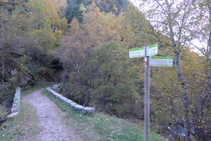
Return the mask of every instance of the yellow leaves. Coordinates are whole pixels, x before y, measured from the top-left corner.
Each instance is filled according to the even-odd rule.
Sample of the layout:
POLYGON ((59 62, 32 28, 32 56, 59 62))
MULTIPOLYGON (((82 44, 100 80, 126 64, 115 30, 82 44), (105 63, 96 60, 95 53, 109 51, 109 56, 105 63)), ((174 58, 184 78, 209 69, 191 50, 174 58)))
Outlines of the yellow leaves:
POLYGON ((67 28, 67 24, 68 26, 67 21, 67 20, 64 16, 63 18, 55 20, 55 25, 57 29, 62 31, 63 33, 67 28))
POLYGON ((56 29, 54 33, 54 35, 57 39, 58 42, 62 37, 62 32, 63 31, 59 30, 56 29))
POLYGON ((196 126, 198 125, 194 126, 196 128, 203 128, 203 126, 196 126))
POLYGON ((83 11, 83 16, 85 14, 86 10, 86 9, 83 3, 80 5, 80 10, 83 11))

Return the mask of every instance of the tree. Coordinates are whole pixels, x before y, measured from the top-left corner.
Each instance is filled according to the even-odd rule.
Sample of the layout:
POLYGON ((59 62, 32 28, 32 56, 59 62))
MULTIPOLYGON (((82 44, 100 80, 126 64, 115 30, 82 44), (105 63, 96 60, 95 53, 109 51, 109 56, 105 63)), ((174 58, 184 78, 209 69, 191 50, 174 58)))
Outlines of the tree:
POLYGON ((30 0, 29 3, 31 11, 32 16, 30 17, 33 17, 33 23, 32 23, 35 29, 36 30, 43 29, 43 28, 47 30, 51 31, 51 22, 49 17, 45 15, 45 6, 42 1, 38 0, 32 1, 30 0))
POLYGON ((201 128, 197 128, 196 130, 198 137, 198 141, 200 137, 204 139, 206 138, 205 131, 210 130, 210 128, 204 125, 205 122, 209 124, 211 120, 207 117, 210 116, 206 114, 209 110, 205 108, 208 107, 210 102, 211 90, 211 72, 210 68, 211 64, 211 30, 210 26, 211 22, 211 2, 208 0, 203 1, 199 0, 195 0, 197 1, 192 1, 192 4, 194 8, 194 15, 192 15, 191 19, 192 23, 189 28, 190 36, 190 40, 190 44, 204 56, 203 64, 205 64, 203 69, 206 77, 204 86, 204 90, 201 94, 199 98, 199 109, 198 120, 201 126, 201 128), (200 43, 196 43, 197 40, 200 43), (193 40, 191 40, 191 39, 195 39, 193 40))
MULTIPOLYGON (((144 7, 147 3, 143 0, 140 7, 143 12, 144 10, 146 15, 150 21, 154 26, 154 30, 151 30, 151 34, 155 36, 158 39, 160 46, 166 46, 166 49, 170 47, 171 48, 169 53, 171 54, 171 50, 173 50, 174 60, 174 70, 177 76, 177 83, 175 79, 175 84, 179 84, 178 88, 181 95, 177 94, 182 101, 183 106, 181 107, 183 111, 183 115, 181 120, 181 115, 176 118, 177 122, 183 120, 186 131, 186 140, 190 140, 191 128, 195 125, 201 125, 194 128, 196 132, 198 141, 204 136, 200 132, 207 130, 206 128, 202 129, 203 125, 202 122, 205 117, 206 105, 205 103, 209 101, 204 99, 210 93, 208 88, 210 84, 209 80, 210 78, 210 74, 203 72, 207 75, 208 81, 200 79, 200 84, 197 85, 203 86, 207 82, 203 90, 199 88, 192 93, 191 93, 194 86, 193 79, 197 77, 195 76, 202 75, 198 72, 190 77, 191 71, 197 71, 189 67, 184 66, 183 63, 185 64, 187 58, 188 57, 184 56, 186 51, 185 47, 190 46, 189 42, 194 41, 193 38, 201 36, 203 39, 204 37, 201 33, 201 35, 192 32, 191 30, 195 28, 200 18, 200 13, 196 14, 199 9, 200 5, 200 1, 196 1, 186 0, 177 2, 169 0, 161 1, 155 0, 148 6, 152 6, 147 11, 144 7), (169 37, 164 39, 163 35, 169 37)), ((204 63, 204 58, 197 56, 197 59, 202 63, 204 63)), ((202 72, 206 67, 201 66, 200 69, 202 72)), ((203 1, 202 3, 206 4, 208 3, 203 1)))
POLYGON ((52 28, 53 33, 55 30, 55 21, 59 18, 58 15, 56 8, 56 5, 52 2, 54 1, 46 0, 42 0, 42 2, 45 6, 45 17, 48 17, 51 22, 52 28))
POLYGON ((102 44, 94 49, 93 54, 93 60, 91 60, 93 69, 95 70, 96 69, 95 77, 92 83, 94 91, 92 92, 92 96, 91 96, 100 111, 104 111, 109 113, 112 114, 116 114, 120 116, 126 115, 132 113, 135 99, 139 99, 138 95, 135 90, 135 87, 133 79, 131 76, 133 72, 133 68, 127 54, 127 50, 124 50, 118 43, 114 41, 110 41, 102 44))
POLYGON ((123 21, 123 17, 117 17, 111 13, 105 15, 101 13, 98 7, 94 3, 88 7, 88 11, 84 15, 84 19, 83 23, 79 23, 76 18, 73 18, 69 31, 63 37, 61 41, 61 45, 56 51, 59 58, 65 63, 65 67, 70 77, 70 84, 68 87, 70 88, 71 94, 69 94, 69 97, 73 98, 83 105, 89 105, 94 103, 92 99, 92 94, 95 89, 93 89, 93 82, 95 75, 96 70, 92 69, 91 61, 89 61, 93 59, 93 53, 92 53, 95 48, 103 43, 108 41, 113 40, 120 42, 120 36, 119 31, 122 31, 121 22, 123 21))
MULTIPOLYGON (((80 29, 79 24, 79 23, 76 18, 73 18, 73 19, 70 25, 71 25, 69 32, 67 32, 65 36, 61 39, 59 48, 54 51, 57 53, 55 53, 58 58, 64 63, 66 71, 66 73, 70 73, 72 70, 72 78, 71 80, 73 85, 67 87, 70 87, 70 89, 74 87, 74 89, 72 91, 77 93, 74 95, 77 95, 80 90, 81 82, 81 71, 83 64, 83 63, 85 56, 84 46, 81 42, 83 41, 81 41, 83 34, 83 30, 80 29), (77 87, 74 86, 79 86, 77 87)), ((72 98, 70 94, 68 97, 72 98)), ((79 102, 81 98, 78 98, 79 102)), ((79 94, 78 96, 75 97, 79 97, 79 94)))
POLYGON ((67 2, 67 6, 65 10, 65 16, 67 20, 68 23, 70 23, 75 16, 79 22, 82 22, 83 20, 83 14, 82 16, 83 11, 81 9, 80 11, 80 6, 81 0, 68 0, 67 2))
POLYGON ((14 22, 12 18, 9 14, 8 11, 2 8, 0 8, 0 44, 1 62, 1 74, 2 90, 4 93, 5 89, 5 73, 7 68, 6 64, 7 64, 10 51, 13 49, 12 46, 12 41, 15 36, 16 29, 15 28, 15 24, 12 23, 14 22))

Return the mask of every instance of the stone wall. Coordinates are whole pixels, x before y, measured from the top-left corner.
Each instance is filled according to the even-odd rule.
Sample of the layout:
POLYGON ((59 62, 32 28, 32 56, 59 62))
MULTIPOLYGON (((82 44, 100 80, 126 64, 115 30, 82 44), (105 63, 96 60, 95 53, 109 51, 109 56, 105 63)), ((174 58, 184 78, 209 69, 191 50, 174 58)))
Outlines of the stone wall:
POLYGON ((80 111, 84 111, 88 113, 94 113, 95 112, 95 108, 93 107, 85 107, 81 105, 79 105, 71 100, 69 99, 68 99, 60 94, 56 92, 50 88, 48 86, 47 91, 49 92, 57 98, 58 98, 63 101, 67 103, 75 109, 80 111))
POLYGON ((18 88, 17 86, 16 91, 14 98, 13 103, 11 110, 11 114, 8 115, 7 118, 12 118, 18 115, 18 114, 20 110, 20 98, 21 90, 19 86, 18 88))

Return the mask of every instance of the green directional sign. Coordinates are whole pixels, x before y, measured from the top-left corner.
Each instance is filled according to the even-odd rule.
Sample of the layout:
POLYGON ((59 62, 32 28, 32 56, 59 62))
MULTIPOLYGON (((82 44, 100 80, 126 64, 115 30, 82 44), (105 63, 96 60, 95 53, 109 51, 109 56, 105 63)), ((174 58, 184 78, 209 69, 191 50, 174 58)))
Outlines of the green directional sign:
POLYGON ((148 56, 150 56, 158 54, 158 44, 155 44, 148 47, 147 57, 148 56))
POLYGON ((130 49, 129 52, 129 56, 130 58, 141 57, 145 57, 145 87, 145 91, 144 116, 144 132, 145 136, 144 139, 145 141, 149 141, 150 121, 150 100, 150 66, 162 66, 171 67, 173 63, 173 57, 169 57, 151 56, 158 54, 158 44, 153 44, 155 45, 147 46, 140 48, 130 49), (146 51, 146 56, 145 54, 146 51))
POLYGON ((145 51, 143 46, 142 48, 138 48, 130 49, 129 52, 129 57, 131 58, 140 57, 144 57, 145 55, 145 51))
POLYGON ((150 57, 149 65, 152 66, 162 66, 171 67, 173 63, 173 57, 165 57, 157 56, 154 56, 150 57))
MULTIPOLYGON (((144 57, 145 56, 145 52, 144 48, 146 47, 140 47, 142 48, 138 48, 130 49, 129 52, 129 57, 131 58, 140 57, 144 57)), ((147 50, 147 56, 149 56, 156 55, 158 52, 158 44, 153 44, 155 45, 148 46, 147 48, 148 52, 147 50)))

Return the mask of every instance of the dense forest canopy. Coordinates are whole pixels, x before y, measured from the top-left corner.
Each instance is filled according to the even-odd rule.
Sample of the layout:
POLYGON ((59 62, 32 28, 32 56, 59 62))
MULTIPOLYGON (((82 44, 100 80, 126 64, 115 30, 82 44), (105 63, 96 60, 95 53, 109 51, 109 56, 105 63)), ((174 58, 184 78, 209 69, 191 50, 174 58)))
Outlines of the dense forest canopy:
MULTIPOLYGON (((210 27, 211 17, 211 9, 209 0, 182 0, 178 2, 171 0, 160 1, 154 0, 148 8, 143 10, 150 1, 144 0, 140 0, 139 10, 126 0, 57 0, 30 0, 24 1, 16 0, 12 1, 0 0, 0 52, 1 56, 0 61, 0 94, 0 105, 16 86, 25 88, 41 84, 45 82, 58 82, 62 84, 59 92, 78 103, 85 106, 95 106, 98 111, 124 118, 134 118, 144 120, 144 62, 143 58, 138 58, 130 59, 128 54, 129 48, 135 48, 158 43, 159 47, 159 55, 164 56, 170 56, 174 57, 173 67, 151 67, 151 114, 151 122, 157 132, 162 133, 166 131, 166 127, 170 125, 176 129, 181 124, 186 130, 186 136, 185 140, 189 140, 193 137, 198 140, 210 140, 211 105, 211 59, 210 55, 211 43, 211 31, 210 27), (204 47, 199 47, 193 42, 196 38, 203 40, 204 47), (195 52, 190 49, 191 47, 199 51, 195 52)), ((180 135, 174 138, 179 139, 180 135)))

